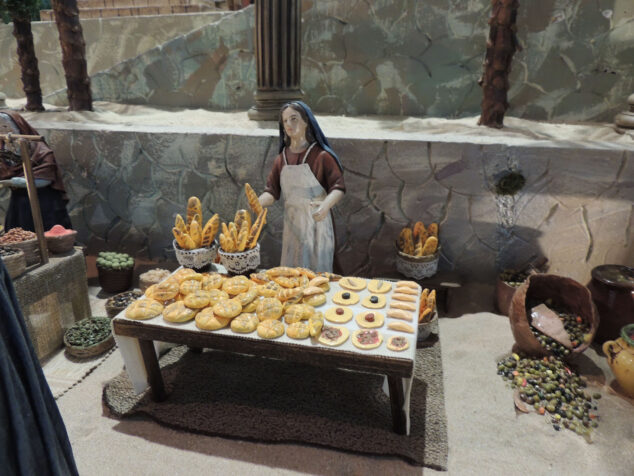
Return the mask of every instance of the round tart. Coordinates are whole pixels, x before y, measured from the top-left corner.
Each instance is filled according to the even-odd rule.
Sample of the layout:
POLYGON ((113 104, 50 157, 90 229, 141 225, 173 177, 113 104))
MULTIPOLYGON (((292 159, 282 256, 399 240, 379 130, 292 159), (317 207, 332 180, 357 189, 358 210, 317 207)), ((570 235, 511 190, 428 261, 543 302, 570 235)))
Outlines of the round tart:
POLYGON ((266 320, 259 323, 257 327, 257 331, 259 336, 266 339, 273 339, 279 337, 284 334, 284 324, 278 320, 274 319, 270 320, 266 320))
POLYGON ((333 346, 338 346, 342 344, 346 341, 349 336, 349 331, 345 327, 333 326, 324 326, 321 331, 318 341, 324 345, 333 346))
POLYGON ((197 310, 191 309, 186 306, 183 301, 178 301, 171 304, 164 309, 163 313, 163 317, 165 321, 176 323, 181 323, 186 322, 194 318, 197 313, 197 310))
POLYGON ((304 321, 298 321, 300 322, 295 322, 289 325, 286 330, 288 337, 295 339, 304 339, 308 337, 310 333, 309 323, 304 321))
POLYGON ((371 309, 379 309, 385 307, 386 299, 384 295, 371 295, 365 297, 361 303, 365 307, 371 309))
POLYGON ((358 303, 360 299, 358 294, 351 291, 343 290, 336 293, 332 298, 333 303, 341 305, 354 305, 358 303))
POLYGON ((199 290, 184 296, 186 297, 182 300, 187 307, 195 309, 201 309, 209 305, 210 299, 210 291, 199 290))
POLYGON ((325 294, 323 292, 320 294, 313 294, 308 296, 304 296, 302 300, 303 303, 310 305, 314 307, 318 307, 326 303, 327 299, 325 294))
POLYGON ((156 285, 155 286, 150 297, 157 300, 164 301, 175 298, 179 291, 179 282, 170 278, 156 285))
POLYGON ((179 288, 182 295, 187 295, 201 289, 202 287, 201 281, 196 280, 192 279, 187 279, 182 281, 179 288))
POLYGON ((223 318, 214 314, 211 307, 207 307, 198 313, 195 318, 195 322, 197 327, 204 330, 215 330, 223 328, 227 326, 232 319, 223 318))
POLYGON ((242 306, 238 300, 234 299, 221 299, 212 307, 214 314, 218 315, 218 316, 231 319, 239 315, 242 310, 242 306))
POLYGON ((402 351, 406 350, 409 346, 409 341, 405 337, 399 336, 391 336, 387 341, 387 348, 394 351, 402 351))
POLYGON ((284 309, 282 304, 278 299, 274 298, 262 298, 256 308, 257 317, 258 317, 260 321, 271 320, 275 320, 279 319, 282 315, 284 309))
POLYGON ((351 310, 347 308, 339 307, 333 307, 325 311, 325 318, 329 321, 337 323, 343 323, 347 322, 352 319, 353 314, 351 310))
POLYGON ((231 328, 233 332, 240 333, 250 333, 256 330, 260 321, 255 314, 249 313, 244 313, 234 318, 231 322, 231 328))
POLYGON ((366 285, 366 280, 362 278, 348 277, 344 277, 339 280, 339 285, 344 288, 354 291, 359 291, 365 289, 366 285))
POLYGON ((365 311, 356 315, 355 319, 358 325, 363 328, 378 328, 383 326, 384 322, 384 318, 383 314, 376 312, 365 311))
POLYGON ((374 349, 380 346, 383 340, 382 336, 377 330, 373 329, 361 329, 355 331, 352 336, 352 343, 357 347, 364 350, 374 349))
POLYGON ((368 284, 368 290, 372 293, 383 294, 388 292, 392 289, 392 285, 389 281, 379 280, 371 280, 368 284))
POLYGON ((126 317, 130 319, 139 320, 151 319, 161 314, 164 308, 160 302, 150 298, 144 298, 132 302, 127 308, 125 312, 126 317))

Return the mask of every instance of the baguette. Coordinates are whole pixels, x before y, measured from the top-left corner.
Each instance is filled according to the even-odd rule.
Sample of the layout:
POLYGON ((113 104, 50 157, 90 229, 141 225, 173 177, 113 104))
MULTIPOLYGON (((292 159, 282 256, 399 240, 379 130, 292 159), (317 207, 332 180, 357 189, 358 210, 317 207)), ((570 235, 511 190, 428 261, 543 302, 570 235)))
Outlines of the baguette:
POLYGON ((422 233, 426 233, 426 229, 424 224, 420 221, 417 221, 414 226, 413 229, 413 236, 414 240, 418 240, 421 237, 422 233))
POLYGON ((434 223, 430 224, 427 230, 428 235, 431 236, 438 238, 438 225, 437 223, 434 223))
POLYGON ((182 249, 186 249, 185 246, 185 241, 184 236, 185 232, 183 232, 179 229, 177 227, 173 227, 172 231, 175 239, 177 243, 182 249))
POLYGON ((262 213, 263 209, 262 205, 261 205, 255 192, 248 182, 245 185, 245 194, 248 200, 249 206, 256 216, 258 216, 262 213))
MULTIPOLYGON (((202 209, 200 200, 195 196, 193 196, 188 199, 187 210, 187 226, 190 226, 192 221, 196 215, 202 217, 202 209)), ((202 219, 199 219, 199 223, 202 222, 202 219)))
POLYGON ((191 223, 189 229, 189 234, 194 244, 194 248, 200 248, 202 241, 202 230, 199 222, 194 218, 191 223))
POLYGON ((263 209, 261 213, 258 216, 255 222, 251 228, 247 242, 246 249, 251 249, 256 246, 263 227, 265 222, 268 209, 263 209))
POLYGON ((387 327, 392 330, 394 330, 402 332, 411 333, 413 334, 415 332, 413 327, 406 323, 402 322, 390 322, 387 327))
POLYGON ((187 232, 187 228, 185 223, 181 215, 177 213, 175 220, 175 228, 176 228, 182 232, 187 232))
POLYGON ((238 238, 238 230, 235 223, 234 222, 230 222, 228 227, 229 231, 229 235, 232 239, 236 246, 237 248, 238 238))
POLYGON ((202 231, 202 241, 201 245, 204 247, 208 247, 211 246, 218 231, 219 225, 219 217, 216 212, 208 221, 205 225, 202 231))
POLYGON ((243 222, 246 221, 248 224, 248 229, 249 231, 252 225, 252 218, 250 214, 247 210, 243 209, 241 209, 236 212, 234 219, 234 221, 238 230, 240 230, 243 222))
POLYGON ((430 236, 426 241, 421 251, 421 255, 419 256, 425 256, 432 255, 436 252, 438 244, 438 239, 434 236, 430 236))
POLYGON ((249 229, 248 222, 246 220, 242 221, 240 230, 238 234, 238 239, 236 245, 236 251, 240 252, 244 251, 246 246, 249 234, 249 229))

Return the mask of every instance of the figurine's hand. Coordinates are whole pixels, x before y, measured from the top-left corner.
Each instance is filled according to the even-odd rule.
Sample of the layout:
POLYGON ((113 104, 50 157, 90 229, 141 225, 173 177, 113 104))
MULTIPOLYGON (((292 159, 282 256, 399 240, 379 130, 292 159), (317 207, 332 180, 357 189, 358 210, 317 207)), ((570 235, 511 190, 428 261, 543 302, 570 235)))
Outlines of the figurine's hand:
POLYGON ((315 210, 312 215, 316 223, 324 220, 327 216, 329 212, 329 208, 325 207, 323 201, 311 201, 311 205, 315 210))

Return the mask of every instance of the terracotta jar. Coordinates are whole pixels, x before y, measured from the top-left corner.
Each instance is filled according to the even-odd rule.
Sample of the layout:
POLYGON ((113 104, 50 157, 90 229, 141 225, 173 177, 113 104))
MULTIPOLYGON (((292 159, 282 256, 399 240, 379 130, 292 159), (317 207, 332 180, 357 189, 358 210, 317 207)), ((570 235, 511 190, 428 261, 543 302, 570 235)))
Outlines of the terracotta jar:
POLYGON ((622 328, 620 337, 613 341, 608 341, 603 344, 603 351, 606 356, 611 369, 615 376, 620 386, 629 397, 634 398, 634 324, 630 324, 622 328))
POLYGON ((588 286, 601 319, 596 341, 601 343, 618 335, 621 328, 626 325, 634 323, 634 268, 620 265, 602 265, 595 267, 592 271, 592 278, 588 286))
MULTIPOLYGON (((599 317, 589 291, 585 286, 570 278, 548 274, 533 274, 516 290, 511 301, 509 313, 512 332, 515 339, 517 350, 533 356, 546 356, 552 353, 542 346, 534 335, 530 327, 530 309, 527 309, 527 303, 538 302, 543 302, 549 299, 558 306, 578 316, 590 325, 590 334, 593 339, 599 324, 599 317)), ((585 350, 593 340, 591 339, 570 351, 570 357, 577 355, 585 350)))

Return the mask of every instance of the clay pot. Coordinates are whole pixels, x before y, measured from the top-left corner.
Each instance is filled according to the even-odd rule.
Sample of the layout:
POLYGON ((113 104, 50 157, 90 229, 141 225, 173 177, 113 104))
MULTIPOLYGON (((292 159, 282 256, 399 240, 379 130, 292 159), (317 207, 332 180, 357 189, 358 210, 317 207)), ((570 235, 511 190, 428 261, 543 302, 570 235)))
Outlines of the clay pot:
POLYGON ((621 337, 613 341, 606 341, 603 345, 603 351, 606 356, 611 369, 615 376, 620 386, 629 397, 634 398, 634 340, 629 336, 634 335, 634 324, 630 324, 621 330, 621 337))
MULTIPOLYGON (((571 278, 547 274, 533 274, 517 289, 512 298, 509 312, 511 328, 516 344, 516 350, 534 356, 547 356, 552 354, 548 350, 541 346, 530 329, 530 309, 527 309, 527 302, 543 302, 550 298, 554 305, 565 309, 577 315, 590 324, 590 334, 594 339, 599 323, 599 316, 588 289, 571 278)), ((590 344, 592 339, 571 351, 570 357, 583 352, 590 344)))

